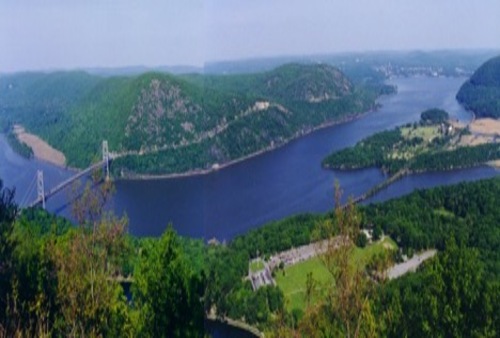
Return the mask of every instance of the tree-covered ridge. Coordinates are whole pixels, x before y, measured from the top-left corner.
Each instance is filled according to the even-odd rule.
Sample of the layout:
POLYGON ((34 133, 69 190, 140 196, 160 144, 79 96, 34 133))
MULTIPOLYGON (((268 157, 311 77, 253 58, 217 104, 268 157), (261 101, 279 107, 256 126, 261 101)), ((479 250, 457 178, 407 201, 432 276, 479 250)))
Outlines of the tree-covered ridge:
POLYGON ((66 72, 46 74, 32 73, 8 76, 0 80, 0 86, 6 90, 0 92, 0 125, 6 130, 16 123, 23 125, 30 132, 38 135, 65 154, 69 165, 84 168, 99 154, 101 141, 107 138, 111 150, 120 157, 114 164, 115 173, 160 174, 210 169, 213 165, 226 163, 263 150, 281 145, 292 138, 327 123, 331 123, 373 108, 375 98, 384 90, 382 84, 371 83, 362 87, 355 87, 337 68, 324 64, 310 65, 290 64, 265 73, 226 76, 204 75, 189 75, 177 76, 161 73, 148 73, 131 77, 99 77, 80 72, 66 72))
POLYGON ((342 96, 351 92, 353 88, 352 83, 336 68, 326 64, 309 65, 305 64, 292 63, 281 66, 266 72, 253 74, 223 75, 187 76, 189 80, 203 85, 207 88, 211 88, 225 92, 231 92, 241 94, 246 94, 283 103, 291 101, 317 101, 323 99, 334 98, 342 96))
POLYGON ((500 118, 500 56, 498 56, 489 60, 479 67, 469 80, 464 83, 457 94, 457 99, 465 108, 473 111, 477 117, 485 117, 500 118))
POLYGON ((473 145, 467 128, 448 122, 448 113, 439 109, 431 109, 421 113, 421 122, 406 125, 392 130, 377 133, 359 142, 355 146, 341 150, 330 155, 323 160, 323 165, 328 168, 339 169, 350 169, 370 167, 374 166, 392 174, 402 170, 420 172, 426 171, 445 170, 477 166, 500 158, 500 144, 495 142, 495 138, 489 138, 481 144, 473 145))

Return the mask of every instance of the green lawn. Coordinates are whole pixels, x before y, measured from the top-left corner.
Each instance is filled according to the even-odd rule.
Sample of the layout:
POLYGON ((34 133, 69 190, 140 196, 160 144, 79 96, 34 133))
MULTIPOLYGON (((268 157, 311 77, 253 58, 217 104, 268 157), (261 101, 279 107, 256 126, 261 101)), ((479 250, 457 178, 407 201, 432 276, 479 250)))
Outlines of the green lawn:
MULTIPOLYGON (((331 276, 319 257, 314 258, 285 268, 284 275, 282 271, 276 271, 275 279, 278 285, 282 290, 285 296, 287 309, 290 311, 293 309, 305 310, 305 290, 307 275, 311 271, 313 275, 313 279, 318 283, 316 290, 316 298, 321 297, 321 292, 324 288, 321 286, 332 282, 331 276)), ((395 242, 387 236, 383 241, 370 245, 365 248, 355 248, 353 252, 352 263, 363 267, 373 255, 384 250, 384 246, 387 247, 397 248, 395 242)))
POLYGON ((255 272, 264 269, 264 265, 262 261, 261 260, 258 260, 250 262, 250 271, 253 272, 255 272))
MULTIPOLYGON (((296 308, 304 310, 305 306, 305 289, 307 274, 311 271, 314 280, 321 284, 327 283, 331 280, 331 276, 321 261, 317 256, 311 259, 285 268, 284 275, 282 271, 277 271, 275 279, 279 287, 283 290, 287 304, 286 304, 288 311, 296 308)), ((317 289, 320 289, 319 284, 317 289)))

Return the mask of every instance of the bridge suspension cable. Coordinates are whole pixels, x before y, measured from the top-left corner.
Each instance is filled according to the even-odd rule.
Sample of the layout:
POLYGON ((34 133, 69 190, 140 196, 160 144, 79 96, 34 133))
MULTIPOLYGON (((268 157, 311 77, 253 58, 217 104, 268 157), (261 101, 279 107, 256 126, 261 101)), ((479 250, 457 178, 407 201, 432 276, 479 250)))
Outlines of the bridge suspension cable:
POLYGON ((28 200, 31 196, 35 186, 36 182, 36 176, 37 175, 33 176, 31 181, 24 195, 20 201, 18 205, 23 206, 28 203, 28 200))

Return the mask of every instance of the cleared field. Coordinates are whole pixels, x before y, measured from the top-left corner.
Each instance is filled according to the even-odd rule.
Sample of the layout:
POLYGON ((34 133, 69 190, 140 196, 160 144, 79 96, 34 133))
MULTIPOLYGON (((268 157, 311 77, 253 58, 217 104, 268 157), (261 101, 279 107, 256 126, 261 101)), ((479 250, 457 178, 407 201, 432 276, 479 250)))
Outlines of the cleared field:
POLYGON ((305 292, 307 276, 308 273, 312 272, 313 279, 318 283, 316 290, 316 296, 319 297, 318 293, 321 289, 321 286, 331 281, 331 276, 325 266, 321 261, 319 257, 315 257, 284 269, 284 275, 282 271, 277 271, 275 279, 278 285, 282 290, 285 296, 287 309, 290 310, 295 309, 299 309, 303 310, 306 306, 305 301, 305 292))
POLYGON ((428 143, 436 138, 441 137, 440 128, 437 126, 418 126, 417 128, 409 127, 401 128, 401 133, 403 137, 407 140, 411 140, 417 138, 421 138, 425 141, 423 143, 416 145, 400 145, 389 154, 389 157, 393 159, 403 159, 407 160, 411 159, 419 153, 427 151, 429 147, 428 143))
POLYGON ((37 136, 32 134, 27 133, 23 127, 19 125, 14 125, 14 132, 19 141, 29 146, 33 151, 35 157, 44 161, 52 163, 59 166, 64 166, 66 162, 66 159, 63 153, 53 148, 43 140, 37 136))
MULTIPOLYGON (((312 302, 321 297, 322 290, 325 290, 325 285, 332 283, 333 281, 331 276, 319 257, 315 257, 310 259, 285 268, 284 275, 282 271, 277 271, 275 279, 278 285, 282 290, 285 296, 287 309, 290 311, 294 309, 304 310, 306 305, 305 300, 305 295, 307 274, 312 272, 313 279, 317 282, 315 297, 314 296, 312 302)), ((356 266, 362 268, 368 263, 371 257, 380 252, 389 248, 397 248, 397 244, 391 239, 385 236, 384 240, 368 246, 364 248, 355 248, 352 255, 351 263, 356 266)))
POLYGON ((471 132, 476 133, 488 135, 500 135, 500 120, 496 120, 491 118, 486 118, 482 119, 478 119, 473 122, 470 124, 470 128, 471 132))
POLYGON ((402 136, 408 139, 417 137, 421 137, 422 138, 426 141, 430 141, 434 138, 440 136, 439 127, 435 126, 420 126, 415 129, 411 127, 409 127, 401 128, 401 132, 402 136))

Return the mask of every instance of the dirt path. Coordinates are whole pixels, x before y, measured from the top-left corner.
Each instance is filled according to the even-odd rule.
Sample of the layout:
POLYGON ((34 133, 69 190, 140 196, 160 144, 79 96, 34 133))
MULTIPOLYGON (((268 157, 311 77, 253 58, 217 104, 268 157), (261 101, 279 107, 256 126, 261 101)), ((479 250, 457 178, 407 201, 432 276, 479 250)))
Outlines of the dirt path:
POLYGON ((411 271, 412 272, 416 271, 417 267, 421 264, 426 260, 434 256, 438 252, 434 250, 429 250, 425 251, 420 254, 415 254, 412 258, 405 262, 395 265, 389 269, 387 275, 389 279, 397 278, 411 271))
POLYGON ((30 147, 33 151, 35 157, 41 160, 52 163, 59 166, 64 167, 66 162, 65 157, 63 153, 53 148, 43 140, 37 136, 26 132, 23 126, 19 125, 15 125, 13 130, 17 138, 20 142, 24 143, 30 147))

